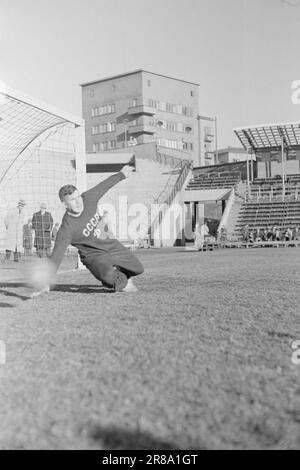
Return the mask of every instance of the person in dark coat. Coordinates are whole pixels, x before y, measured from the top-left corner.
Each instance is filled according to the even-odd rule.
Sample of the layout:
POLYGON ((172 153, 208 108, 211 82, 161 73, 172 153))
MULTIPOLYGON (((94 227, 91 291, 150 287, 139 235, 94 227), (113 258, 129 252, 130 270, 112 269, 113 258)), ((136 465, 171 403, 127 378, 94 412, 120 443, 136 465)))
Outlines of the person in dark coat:
POLYGON ((45 257, 50 256, 51 252, 51 234, 53 226, 53 219, 51 213, 46 211, 47 207, 45 203, 41 203, 40 207, 40 211, 34 214, 32 221, 32 226, 35 232, 35 236, 34 245, 36 248, 37 256, 41 258, 45 257))

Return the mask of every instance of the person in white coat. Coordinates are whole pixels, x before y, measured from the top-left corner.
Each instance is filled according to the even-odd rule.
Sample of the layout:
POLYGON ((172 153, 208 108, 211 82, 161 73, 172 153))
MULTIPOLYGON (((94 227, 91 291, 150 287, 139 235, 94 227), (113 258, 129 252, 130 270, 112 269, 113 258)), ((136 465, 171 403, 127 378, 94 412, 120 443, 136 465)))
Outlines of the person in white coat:
POLYGON ((204 245, 205 239, 208 235, 209 237, 209 229, 206 223, 206 221, 204 224, 200 226, 198 222, 196 225, 194 235, 194 241, 195 239, 194 245, 197 251, 202 250, 204 245))
POLYGON ((204 240, 203 234, 201 233, 201 229, 199 223, 197 223, 195 227, 194 236, 194 245, 196 250, 200 250, 203 248, 204 240))
POLYGON ((6 259, 10 260, 12 252, 14 254, 14 261, 18 262, 21 256, 21 252, 23 247, 23 228, 25 221, 24 207, 26 206, 25 200, 21 199, 18 203, 18 207, 13 208, 8 211, 4 221, 6 229, 5 247, 6 253, 6 259))

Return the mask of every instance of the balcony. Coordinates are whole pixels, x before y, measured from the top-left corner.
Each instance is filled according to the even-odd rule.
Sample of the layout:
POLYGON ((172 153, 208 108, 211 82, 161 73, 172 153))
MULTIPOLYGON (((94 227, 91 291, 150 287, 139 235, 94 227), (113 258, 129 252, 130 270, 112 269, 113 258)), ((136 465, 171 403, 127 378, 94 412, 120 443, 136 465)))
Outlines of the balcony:
POLYGON ((212 134, 206 134, 205 137, 204 141, 207 143, 212 143, 214 139, 214 135, 212 134))
POLYGON ((214 157, 214 153, 212 152, 206 152, 205 155, 205 159, 210 160, 212 160, 214 157))
POLYGON ((128 132, 130 135, 139 134, 143 134, 154 135, 156 130, 156 129, 151 126, 147 124, 140 124, 135 126, 131 126, 128 128, 128 132))
POLYGON ((128 110, 128 115, 142 115, 153 116, 156 114, 155 109, 145 105, 140 105, 138 106, 129 107, 128 110))

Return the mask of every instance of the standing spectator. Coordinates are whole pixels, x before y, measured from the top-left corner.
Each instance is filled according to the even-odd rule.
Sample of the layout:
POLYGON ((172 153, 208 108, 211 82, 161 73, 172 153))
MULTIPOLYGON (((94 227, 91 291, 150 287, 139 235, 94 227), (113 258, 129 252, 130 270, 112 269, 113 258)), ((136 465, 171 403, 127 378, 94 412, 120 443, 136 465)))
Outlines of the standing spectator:
POLYGON ((300 232, 299 233, 299 228, 294 227, 296 228, 293 229, 293 237, 292 239, 296 241, 299 240, 300 232))
POLYGON ((205 223, 200 227, 199 223, 197 223, 195 227, 194 235, 194 239, 195 241, 194 245, 197 250, 199 250, 203 249, 205 238, 206 237, 209 235, 209 229, 206 223, 205 223))
POLYGON ((273 239, 273 231, 271 227, 268 227, 267 234, 267 241, 272 241, 273 239))
POLYGON ((275 237, 276 241, 281 241, 282 237, 282 236, 281 232, 279 228, 276 228, 276 230, 275 237))
POLYGON ((209 228, 207 224, 207 222, 203 222, 205 223, 201 226, 200 231, 202 234, 204 239, 209 236, 210 233, 209 228))
POLYGON ((249 225, 245 225, 242 229, 242 232, 243 242, 244 240, 247 244, 249 241, 249 225))
POLYGON ((221 248, 225 248, 225 246, 227 239, 227 230, 225 226, 223 225, 220 230, 219 233, 219 238, 220 246, 221 248))
POLYGON ((41 258, 45 257, 50 256, 51 252, 51 233, 53 226, 53 220, 52 216, 50 212, 46 212, 47 207, 45 203, 41 203, 40 207, 40 211, 33 215, 32 224, 33 228, 35 232, 35 238, 34 245, 36 248, 37 256, 41 258))
POLYGON ((285 240, 287 241, 291 241, 293 236, 293 234, 290 228, 287 228, 286 232, 285 233, 285 240))
POLYGON ((262 242, 264 239, 264 230, 261 228, 257 230, 257 242, 262 242))
POLYGON ((200 225, 197 223, 195 227, 194 236, 194 241, 195 239, 194 245, 196 249, 197 250, 201 250, 203 247, 204 242, 204 238, 201 232, 200 225))
POLYGON ((248 239, 250 244, 253 244, 255 240, 255 232, 256 231, 252 230, 249 232, 249 236, 248 239))
POLYGON ((24 215, 24 207, 26 206, 26 202, 22 199, 20 199, 16 208, 13 208, 9 210, 5 218, 6 236, 5 242, 6 258, 9 261, 13 252, 14 254, 14 261, 18 262, 21 256, 21 252, 23 245, 23 237, 24 215))
POLYGON ((268 231, 269 230, 265 229, 263 231, 263 241, 267 241, 268 239, 268 231))
POLYGON ((27 223, 23 227, 23 244, 25 255, 26 256, 30 256, 32 255, 33 247, 33 234, 34 232, 32 226, 32 222, 30 218, 27 223))

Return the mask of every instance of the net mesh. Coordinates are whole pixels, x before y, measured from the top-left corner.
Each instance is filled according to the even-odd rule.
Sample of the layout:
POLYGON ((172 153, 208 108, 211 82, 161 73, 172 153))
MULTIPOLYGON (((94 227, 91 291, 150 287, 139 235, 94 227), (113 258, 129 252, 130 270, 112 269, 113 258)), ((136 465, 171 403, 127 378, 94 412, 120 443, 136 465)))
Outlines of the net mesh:
POLYGON ((33 255, 45 256, 49 254, 53 245, 57 228, 53 231, 55 224, 60 224, 64 209, 58 198, 58 189, 65 184, 76 184, 76 174, 74 162, 76 158, 76 124, 52 113, 0 91, 0 259, 5 260, 18 256, 22 258, 33 255), (42 217, 39 213, 42 202, 46 208, 47 216, 42 217), (19 211, 17 207, 20 200, 25 201, 26 205, 19 211), (34 225, 32 223, 34 214, 37 214, 34 225), (16 251, 18 255, 11 255, 16 251))

